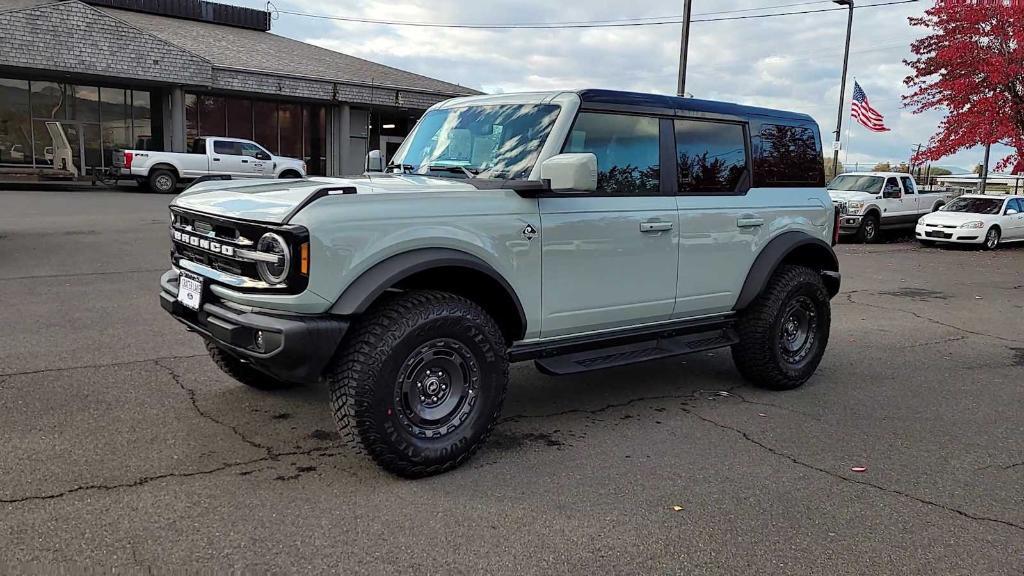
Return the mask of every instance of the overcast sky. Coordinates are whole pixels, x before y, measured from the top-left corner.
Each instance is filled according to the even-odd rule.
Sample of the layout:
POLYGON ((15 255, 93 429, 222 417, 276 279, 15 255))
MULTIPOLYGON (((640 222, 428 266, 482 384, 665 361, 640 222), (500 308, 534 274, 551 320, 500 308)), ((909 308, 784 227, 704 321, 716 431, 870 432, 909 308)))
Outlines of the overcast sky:
MULTIPOLYGON (((678 25, 560 30, 469 30, 421 28, 340 22, 282 14, 272 24, 275 33, 491 93, 527 90, 595 87, 675 94, 680 31, 678 25)), ((687 91, 698 97, 809 112, 819 123, 826 141, 831 141, 835 126, 846 24, 846 11, 782 17, 692 24, 687 91)), ((902 107, 903 80, 910 70, 901 62, 910 56, 909 43, 923 32, 908 25, 908 16, 921 14, 932 2, 925 0, 916 3, 856 10, 844 126, 852 126, 848 108, 853 76, 857 78, 875 108, 883 113, 892 132, 877 135, 855 125, 847 148, 839 157, 849 162, 906 161, 915 143, 926 142, 942 117, 938 114, 914 115, 902 107)), ((679 15, 682 0, 426 0, 273 0, 278 9, 310 13, 414 21, 473 23, 561 22, 679 15)), ((800 0, 694 0, 694 19, 702 13, 793 4, 800 0)), ((971 150, 943 160, 942 164, 969 168, 981 161, 981 150, 971 150)), ((763 12, 782 12, 835 7, 828 0, 810 5, 768 9, 763 12)), ((235 0, 248 6, 263 7, 261 0, 235 0)), ((736 16, 757 11, 704 17, 736 16)), ((992 165, 1003 152, 994 150, 992 165)), ((859 0, 865 4, 888 0, 859 0)))

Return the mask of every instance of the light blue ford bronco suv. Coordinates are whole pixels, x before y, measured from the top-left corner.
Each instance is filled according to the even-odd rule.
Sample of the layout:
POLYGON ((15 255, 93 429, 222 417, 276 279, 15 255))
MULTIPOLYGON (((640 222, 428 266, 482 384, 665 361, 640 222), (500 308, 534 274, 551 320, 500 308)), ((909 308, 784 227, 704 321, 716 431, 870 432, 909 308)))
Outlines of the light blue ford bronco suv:
POLYGON ((464 97, 440 103, 425 113, 388 166, 376 165, 380 154, 370 153, 368 173, 352 178, 312 178, 288 181, 208 181, 193 186, 171 202, 172 269, 161 278, 161 306, 202 338, 219 368, 244 384, 263 389, 325 380, 339 431, 348 443, 389 471, 409 478, 437 474, 465 463, 484 442, 499 416, 508 383, 510 362, 533 360, 543 373, 563 375, 730 346, 738 372, 755 385, 779 390, 800 386, 814 373, 825 351, 830 331, 830 299, 839 291, 840 277, 835 253, 836 213, 825 187, 819 128, 807 115, 701 100, 600 90, 464 97))

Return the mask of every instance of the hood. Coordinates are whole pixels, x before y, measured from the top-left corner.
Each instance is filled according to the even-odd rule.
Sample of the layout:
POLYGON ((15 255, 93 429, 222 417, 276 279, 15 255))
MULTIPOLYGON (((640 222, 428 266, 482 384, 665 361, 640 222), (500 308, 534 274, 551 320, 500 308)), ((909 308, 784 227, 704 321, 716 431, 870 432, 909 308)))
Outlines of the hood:
POLYGON ((314 178, 299 180, 211 180, 194 185, 176 197, 170 205, 186 210, 235 219, 276 224, 284 224, 300 209, 317 198, 327 194, 354 194, 411 193, 477 191, 477 187, 469 184, 467 180, 424 176, 383 174, 345 178, 314 178))
POLYGON ((958 226, 966 222, 975 221, 986 221, 996 216, 992 215, 962 212, 950 212, 941 210, 921 216, 920 222, 925 224, 954 225, 958 226))
POLYGON ((877 198, 877 194, 867 193, 869 192, 833 190, 827 190, 833 201, 861 201, 866 202, 877 198))

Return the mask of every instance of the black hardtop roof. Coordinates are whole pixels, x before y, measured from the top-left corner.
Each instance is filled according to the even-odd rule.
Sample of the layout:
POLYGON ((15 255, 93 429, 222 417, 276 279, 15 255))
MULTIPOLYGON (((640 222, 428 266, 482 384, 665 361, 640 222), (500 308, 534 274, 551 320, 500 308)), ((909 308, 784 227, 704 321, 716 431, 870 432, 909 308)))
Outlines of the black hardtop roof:
POLYGON ((634 92, 599 89, 585 89, 577 93, 584 104, 628 106, 677 110, 739 116, 750 116, 755 115, 764 117, 814 122, 813 118, 806 114, 716 101, 634 92))

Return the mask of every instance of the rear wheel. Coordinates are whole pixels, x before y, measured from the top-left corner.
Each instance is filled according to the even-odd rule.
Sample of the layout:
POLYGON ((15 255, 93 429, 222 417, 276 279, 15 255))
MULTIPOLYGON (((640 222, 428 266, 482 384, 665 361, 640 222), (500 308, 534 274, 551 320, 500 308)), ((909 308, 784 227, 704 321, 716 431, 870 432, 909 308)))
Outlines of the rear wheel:
POLYGON ((994 226, 988 230, 982 245, 984 250, 995 250, 999 245, 1001 238, 1001 233, 998 227, 994 226))
POLYGON ((151 172, 148 178, 148 186, 153 192, 165 194, 174 192, 177 185, 177 177, 172 171, 164 169, 158 169, 151 172))
POLYGON ((206 341, 206 347, 211 358, 222 371, 239 382, 253 388, 264 390, 273 390, 287 388, 292 384, 281 381, 261 372, 238 358, 223 350, 210 341, 206 341))
POLYGON ((757 386, 778 390, 784 390, 799 387, 808 380, 818 367, 828 343, 831 317, 830 300, 819 273, 814 270, 800 266, 784 265, 774 274, 765 290, 752 305, 741 313, 739 324, 739 342, 732 347, 732 356, 737 367, 744 377, 757 386))
POLYGON ((466 462, 486 440, 499 416, 509 379, 505 340, 496 322, 474 302, 456 295, 434 291, 412 291, 393 296, 368 311, 348 337, 326 374, 339 433, 356 452, 369 454, 382 468, 403 477, 421 477, 446 472, 466 462))
POLYGON ((874 243, 878 241, 879 237, 879 216, 873 212, 863 217, 860 226, 855 235, 855 241, 863 243, 874 243))
POLYGON ((301 178, 301 174, 295 171, 290 170, 286 170, 280 174, 279 179, 296 179, 301 178))

